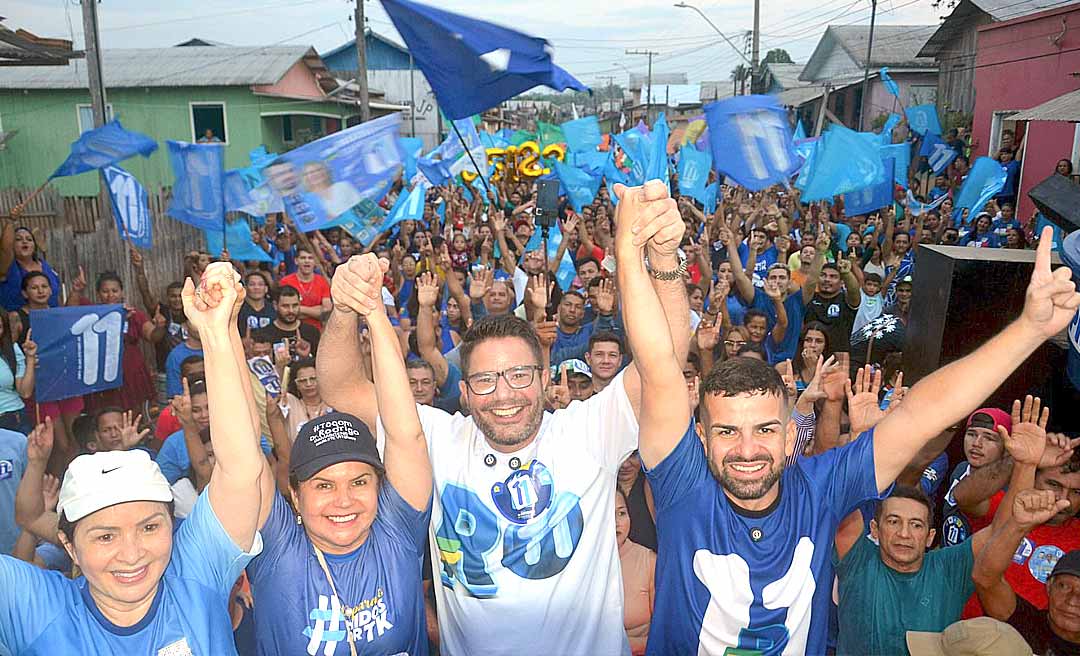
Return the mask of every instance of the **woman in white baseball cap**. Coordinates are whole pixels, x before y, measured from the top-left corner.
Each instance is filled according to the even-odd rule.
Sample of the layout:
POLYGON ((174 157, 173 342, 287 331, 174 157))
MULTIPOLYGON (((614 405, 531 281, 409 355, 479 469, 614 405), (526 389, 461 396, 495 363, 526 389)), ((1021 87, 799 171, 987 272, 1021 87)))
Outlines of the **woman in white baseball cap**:
POLYGON ((243 294, 230 263, 216 263, 209 266, 197 291, 189 279, 183 293, 185 314, 202 336, 216 462, 209 484, 185 522, 173 533, 172 490, 159 468, 144 451, 101 452, 76 458, 65 473, 58 504, 59 539, 83 575, 73 580, 0 555, 0 644, 13 654, 170 654, 235 654, 231 622, 227 611, 230 589, 244 567, 263 547, 257 530, 260 514, 261 488, 273 489, 268 465, 259 448, 256 415, 236 320, 243 294))

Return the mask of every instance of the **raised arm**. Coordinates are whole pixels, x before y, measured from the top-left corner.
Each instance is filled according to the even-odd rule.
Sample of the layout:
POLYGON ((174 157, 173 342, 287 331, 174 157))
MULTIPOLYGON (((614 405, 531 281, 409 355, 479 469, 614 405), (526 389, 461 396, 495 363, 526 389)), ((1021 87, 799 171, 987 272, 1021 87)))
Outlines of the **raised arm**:
POLYGON ((416 329, 416 340, 419 354, 434 370, 436 386, 440 387, 445 383, 448 376, 449 365, 436 343, 436 328, 433 316, 439 293, 438 277, 430 272, 426 272, 417 277, 416 285, 419 308, 418 312, 416 329))
POLYGON ((7 273, 15 259, 14 248, 15 217, 7 218, 1 222, 3 225, 0 231, 0 279, 6 279, 7 273))
MULTIPOLYGON (((371 339, 377 409, 386 434, 384 462, 387 479, 404 500, 417 510, 426 510, 430 504, 432 492, 432 475, 426 441, 409 384, 402 354, 396 334, 382 304, 378 303, 365 314, 371 339)), ((378 286, 388 265, 385 260, 381 261, 369 253, 355 263, 358 275, 371 286, 378 286)))
POLYGON ((370 311, 377 305, 382 305, 381 284, 373 285, 359 275, 360 256, 354 256, 336 269, 331 286, 333 309, 324 327, 316 359, 317 368, 323 399, 337 410, 354 415, 374 430, 378 413, 373 384, 363 376, 359 364, 363 360, 360 344, 358 310, 370 311))
POLYGON ((817 287, 831 241, 831 237, 827 229, 824 229, 819 232, 816 242, 815 255, 801 291, 804 304, 808 303, 813 297, 817 287))
POLYGON ((738 252, 736 233, 730 227, 723 227, 720 233, 720 238, 727 248, 728 256, 735 284, 736 292, 745 304, 749 304, 753 302, 755 290, 752 280, 746 273, 742 266, 738 252))
POLYGON ((53 428, 51 419, 46 417, 44 423, 37 425, 27 438, 27 466, 17 487, 14 510, 16 523, 26 531, 59 546, 58 529, 58 517, 55 511, 47 509, 42 493, 47 464, 53 445, 53 428))
POLYGON ((240 346, 236 315, 243 300, 243 288, 231 263, 216 262, 209 265, 197 290, 190 278, 186 281, 182 296, 186 316, 199 332, 203 350, 210 415, 211 440, 216 454, 207 493, 218 519, 235 544, 246 551, 252 549, 258 528, 268 514, 269 499, 264 499, 265 490, 272 490, 273 484, 268 464, 260 449, 260 434, 253 407, 246 368, 241 369, 235 349, 240 346))
POLYGON ((38 360, 37 351, 37 344, 31 339, 32 333, 32 328, 27 328, 25 339, 21 347, 24 357, 25 362, 23 375, 15 378, 15 388, 20 397, 25 399, 31 397, 34 392, 36 377, 36 369, 38 360))
MULTIPOLYGON (((616 269, 617 285, 621 298, 629 347, 634 355, 634 367, 640 380, 639 451, 645 467, 654 467, 672 451, 685 433, 690 420, 689 402, 681 368, 686 353, 677 354, 663 307, 651 281, 643 259, 645 242, 634 229, 637 216, 644 208, 643 197, 646 191, 632 190, 622 194, 616 214, 616 269)), ((677 215, 674 202, 670 200, 671 211, 677 215)))
POLYGON ((845 286, 845 300, 849 307, 854 308, 858 308, 861 304, 861 294, 860 283, 854 272, 853 261, 848 258, 838 259, 838 268, 845 286))
MULTIPOLYGON (((142 256, 134 246, 129 246, 129 254, 136 283, 139 293, 147 312, 156 314, 158 305, 156 300, 152 292, 145 272, 144 261, 142 256)), ((160 337, 159 339, 153 341, 160 341, 160 337)))
POLYGON ((783 291, 778 288, 775 284, 766 281, 763 288, 764 293, 767 295, 773 304, 776 315, 776 321, 770 335, 775 344, 779 344, 783 342, 789 325, 789 321, 783 299, 783 291))
POLYGON ((924 444, 949 426, 964 418, 986 398, 1044 341, 1056 335, 1067 326, 1080 306, 1080 294, 1076 293, 1069 268, 1064 266, 1055 271, 1050 269, 1052 230, 1048 227, 1043 233, 1021 316, 971 354, 931 374, 912 387, 903 404, 876 427, 874 456, 878 490, 887 489, 924 444))

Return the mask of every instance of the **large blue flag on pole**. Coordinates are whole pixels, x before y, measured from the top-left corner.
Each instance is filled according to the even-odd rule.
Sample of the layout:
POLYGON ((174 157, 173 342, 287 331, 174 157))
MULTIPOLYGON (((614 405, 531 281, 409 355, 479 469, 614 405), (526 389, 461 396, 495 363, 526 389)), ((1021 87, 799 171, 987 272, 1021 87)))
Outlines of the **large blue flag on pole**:
POLYGON ((595 152, 602 140, 601 130, 596 115, 591 115, 563 123, 561 127, 568 148, 575 153, 595 152))
POLYGON ((888 68, 886 67, 881 68, 879 73, 881 81, 889 93, 898 99, 900 96, 900 90, 898 85, 891 77, 888 72, 888 68))
POLYGON ((382 0, 383 6, 431 86, 440 107, 448 118, 459 119, 481 112, 534 87, 542 85, 560 91, 569 88, 585 91, 589 88, 552 62, 549 42, 505 27, 467 17, 408 0, 382 0))
POLYGON ((825 133, 814 149, 812 158, 795 185, 802 191, 801 198, 804 202, 828 199, 835 195, 843 194, 882 182, 885 177, 879 146, 859 133, 835 123, 825 133))
POLYGON ((751 191, 758 191, 774 184, 787 182, 800 166, 800 159, 794 151, 791 130, 787 121, 786 112, 772 96, 754 95, 736 97, 706 104, 704 108, 712 147, 714 169, 751 191))
POLYGON ((266 251, 254 242, 247 218, 239 218, 232 221, 225 221, 224 230, 204 230, 207 246, 207 250, 213 257, 219 257, 227 244, 230 259, 241 261, 259 261, 268 262, 273 260, 266 251))
POLYGON ((712 157, 710 151, 698 151, 693 145, 689 144, 681 147, 678 168, 680 193, 694 198, 704 205, 706 201, 706 188, 710 171, 712 166, 712 157))
POLYGON ((882 161, 885 173, 882 182, 872 185, 844 194, 844 214, 849 217, 867 214, 872 211, 888 206, 893 202, 894 194, 894 172, 895 162, 891 157, 882 161))
POLYGON ((156 142, 146 135, 125 130, 116 118, 101 127, 83 133, 71 146, 71 152, 64 162, 53 173, 49 179, 79 174, 96 169, 102 169, 138 154, 147 157, 158 147, 156 142))
POLYGON ((152 247, 152 229, 147 192, 134 176, 118 166, 113 165, 102 170, 110 194, 113 216, 116 221, 118 232, 133 245, 139 249, 148 250, 152 247))
POLYGON ((555 172, 566 190, 566 194, 575 211, 580 214, 584 206, 591 203, 599 189, 600 181, 600 176, 594 176, 583 170, 555 161, 554 166, 555 172))
POLYGON ((971 217, 977 212, 982 210, 986 203, 1003 188, 1007 175, 1000 163, 989 157, 980 157, 975 161, 954 200, 953 219, 958 222, 962 215, 962 209, 968 209, 971 217))
POLYGON ((224 183, 223 144, 194 144, 169 140, 167 144, 169 157, 175 176, 170 205, 166 213, 177 220, 205 230, 223 231, 225 210, 224 183))
POLYGON ((935 174, 939 174, 946 169, 951 162, 956 158, 958 154, 956 150, 947 145, 937 134, 929 133, 924 136, 921 148, 919 152, 920 156, 927 156, 928 163, 935 174))

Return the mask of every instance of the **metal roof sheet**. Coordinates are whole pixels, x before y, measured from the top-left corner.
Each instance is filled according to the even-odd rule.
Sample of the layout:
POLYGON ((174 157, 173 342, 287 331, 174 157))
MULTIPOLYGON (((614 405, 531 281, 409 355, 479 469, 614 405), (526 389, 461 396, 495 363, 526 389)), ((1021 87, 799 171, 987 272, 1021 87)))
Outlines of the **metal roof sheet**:
POLYGON ((1080 122, 1080 89, 1062 95, 1041 104, 1008 117, 1009 120, 1080 122))

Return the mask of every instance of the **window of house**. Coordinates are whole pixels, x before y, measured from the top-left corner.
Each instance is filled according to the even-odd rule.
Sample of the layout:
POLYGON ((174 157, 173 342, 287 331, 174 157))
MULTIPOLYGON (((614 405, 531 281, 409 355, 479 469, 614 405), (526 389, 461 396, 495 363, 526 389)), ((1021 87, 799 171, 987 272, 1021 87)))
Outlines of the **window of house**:
POLYGON ((914 106, 929 104, 936 104, 937 98, 937 89, 936 85, 914 85, 909 87, 910 101, 908 104, 914 106))
MULTIPOLYGON (((93 110, 91 104, 79 104, 77 107, 77 122, 80 135, 85 132, 94 128, 94 123, 93 110)), ((111 121, 113 118, 113 107, 110 103, 106 105, 106 121, 111 121)))
POLYGON ((228 143, 225 103, 190 103, 193 142, 204 143, 228 143))
POLYGON ((1021 126, 1010 118, 1018 112, 1015 110, 1006 110, 1004 111, 996 111, 992 113, 991 130, 988 153, 992 157, 997 155, 998 151, 1003 143, 1003 135, 1008 135, 1007 141, 1011 140, 1011 146, 1015 149, 1018 145, 1023 135, 1018 133, 1017 128, 1021 126))

